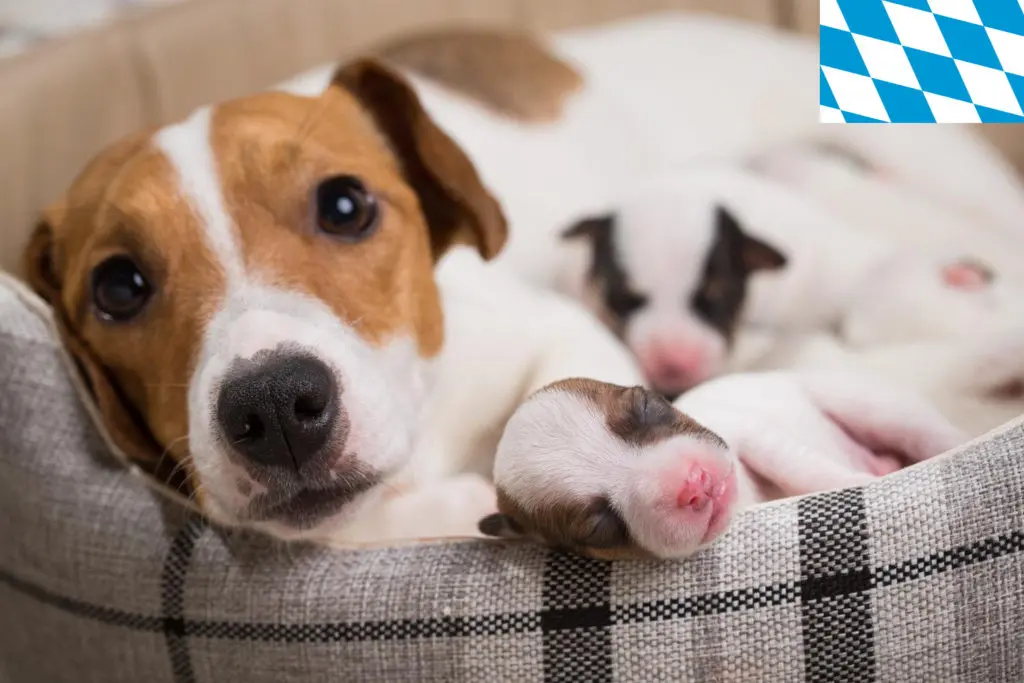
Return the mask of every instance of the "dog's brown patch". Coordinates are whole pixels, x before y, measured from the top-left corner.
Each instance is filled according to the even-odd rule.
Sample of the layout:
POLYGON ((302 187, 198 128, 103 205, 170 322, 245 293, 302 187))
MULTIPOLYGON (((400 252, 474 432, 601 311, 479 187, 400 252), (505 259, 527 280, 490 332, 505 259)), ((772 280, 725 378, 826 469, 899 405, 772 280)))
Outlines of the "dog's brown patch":
POLYGON ((355 100, 333 87, 315 104, 281 93, 267 93, 219 106, 211 124, 212 145, 219 167, 227 209, 237 230, 245 268, 262 282, 290 291, 300 292, 328 305, 340 320, 351 323, 368 343, 379 346, 398 334, 409 334, 416 339, 422 356, 435 356, 442 344, 442 323, 438 292, 432 276, 431 244, 415 192, 405 182, 396 157, 387 151, 387 144, 355 100), (311 197, 320 181, 338 175, 355 176, 377 199, 381 214, 376 234, 361 242, 345 243, 318 232, 311 197))
POLYGON ((449 28, 410 35, 383 46, 375 53, 398 67, 434 81, 499 113, 519 120, 531 122, 548 122, 559 119, 570 96, 582 87, 583 79, 575 69, 555 55, 534 36, 507 30, 490 30, 482 28, 449 28))

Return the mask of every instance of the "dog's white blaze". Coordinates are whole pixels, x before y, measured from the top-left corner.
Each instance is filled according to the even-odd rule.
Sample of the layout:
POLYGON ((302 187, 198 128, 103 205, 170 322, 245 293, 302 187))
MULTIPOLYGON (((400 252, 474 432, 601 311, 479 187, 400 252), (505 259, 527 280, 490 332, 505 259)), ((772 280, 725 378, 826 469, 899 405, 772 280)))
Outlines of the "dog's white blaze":
POLYGON ((212 107, 204 107, 197 110, 184 121, 164 128, 154 136, 154 143, 171 163, 177 173, 179 188, 187 199, 200 220, 207 245, 218 258, 225 272, 230 287, 237 286, 244 277, 244 266, 234 224, 226 208, 221 180, 210 140, 212 112, 212 107))

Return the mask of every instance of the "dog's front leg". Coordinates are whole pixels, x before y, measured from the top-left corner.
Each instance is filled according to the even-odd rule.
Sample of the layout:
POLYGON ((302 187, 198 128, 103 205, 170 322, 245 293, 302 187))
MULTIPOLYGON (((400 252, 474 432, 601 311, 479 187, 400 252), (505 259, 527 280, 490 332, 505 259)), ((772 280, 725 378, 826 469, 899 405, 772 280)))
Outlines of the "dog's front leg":
POLYGON ((341 544, 392 543, 429 539, 459 537, 479 537, 478 520, 496 511, 496 495, 493 485, 480 475, 467 473, 416 485, 407 484, 399 481, 389 483, 380 497, 361 511, 359 524, 351 525, 342 536, 332 537, 332 542, 341 544))

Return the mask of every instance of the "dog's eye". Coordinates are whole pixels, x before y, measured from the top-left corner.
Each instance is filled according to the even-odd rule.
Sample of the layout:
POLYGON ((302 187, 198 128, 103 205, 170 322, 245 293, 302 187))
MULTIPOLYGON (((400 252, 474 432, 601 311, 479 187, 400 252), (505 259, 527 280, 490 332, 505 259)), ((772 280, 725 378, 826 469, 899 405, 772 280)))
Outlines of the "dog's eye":
POLYGON ((109 321, 120 322, 128 320, 139 314, 152 295, 152 288, 138 266, 128 256, 115 256, 108 259, 95 268, 92 274, 92 290, 94 306, 100 317, 109 321))
POLYGON ((646 296, 636 294, 629 291, 615 290, 613 291, 608 291, 606 297, 606 303, 610 311, 621 320, 626 320, 645 306, 649 302, 646 296))
POLYGON ((359 241, 371 235, 377 225, 378 209, 375 198, 368 192, 359 179, 351 176, 336 176, 321 182, 316 191, 316 206, 318 227, 325 233, 350 241, 359 241))

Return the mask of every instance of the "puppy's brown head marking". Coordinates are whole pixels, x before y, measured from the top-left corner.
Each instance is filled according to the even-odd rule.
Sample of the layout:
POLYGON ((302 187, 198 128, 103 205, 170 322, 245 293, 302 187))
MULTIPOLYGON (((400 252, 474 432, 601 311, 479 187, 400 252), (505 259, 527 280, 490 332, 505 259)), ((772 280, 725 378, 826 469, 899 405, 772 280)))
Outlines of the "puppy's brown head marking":
POLYGON ((498 253, 507 237, 504 217, 463 152, 433 123, 404 79, 376 61, 363 59, 339 69, 330 88, 316 98, 269 92, 198 110, 186 120, 156 131, 144 131, 109 147, 84 169, 63 199, 47 212, 24 255, 28 281, 54 308, 64 342, 82 368, 111 438, 130 458, 152 464, 168 454, 182 467, 228 522, 244 517, 252 496, 303 496, 297 485, 319 491, 344 480, 346 470, 386 474, 401 463, 413 425, 403 401, 416 401, 421 394, 395 391, 390 382, 418 383, 421 364, 438 353, 443 343, 443 319, 432 267, 448 248, 458 243, 473 246, 487 259, 498 253), (287 486, 254 481, 228 457, 214 403, 233 360, 292 343, 331 367, 343 406, 337 406, 353 422, 344 458, 333 458, 332 482, 299 478, 287 486))
POLYGON ((582 87, 582 78, 572 67, 553 54, 533 36, 506 30, 491 30, 480 28, 448 28, 406 36, 381 47, 376 54, 394 65, 431 80, 502 114, 523 121, 536 123, 553 121, 560 117, 570 96, 582 87))
POLYGON ((557 382, 547 387, 547 391, 563 391, 574 394, 594 405, 600 414, 604 415, 608 430, 624 442, 633 446, 641 447, 682 435, 702 438, 724 447, 724 442, 715 434, 688 416, 675 409, 661 394, 640 386, 624 387, 588 379, 575 378, 557 382))

